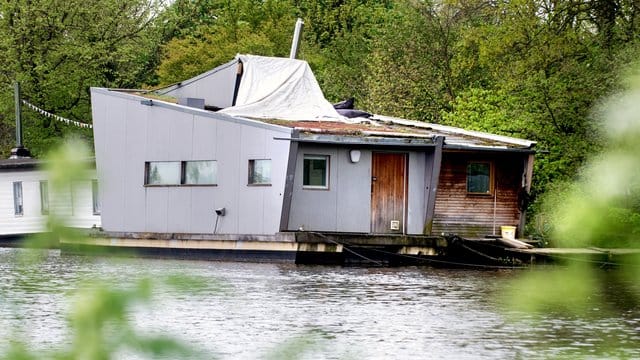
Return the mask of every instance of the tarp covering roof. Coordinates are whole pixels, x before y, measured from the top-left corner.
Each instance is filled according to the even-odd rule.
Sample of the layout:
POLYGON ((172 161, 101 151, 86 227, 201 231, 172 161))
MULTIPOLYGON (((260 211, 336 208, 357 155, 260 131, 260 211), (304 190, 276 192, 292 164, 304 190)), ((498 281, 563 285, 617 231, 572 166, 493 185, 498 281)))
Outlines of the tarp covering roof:
POLYGON ((219 111, 223 113, 236 116, 263 119, 302 120, 334 120, 343 118, 324 97, 319 85, 307 62, 302 60, 248 55, 239 55, 235 57, 242 63, 243 71, 234 106, 219 111))

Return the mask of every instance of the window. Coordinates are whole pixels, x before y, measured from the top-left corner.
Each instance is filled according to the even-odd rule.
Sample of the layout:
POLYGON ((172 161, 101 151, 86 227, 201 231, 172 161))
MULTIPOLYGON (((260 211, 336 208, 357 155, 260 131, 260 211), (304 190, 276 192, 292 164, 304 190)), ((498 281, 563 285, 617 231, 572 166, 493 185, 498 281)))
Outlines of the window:
POLYGON ((48 181, 44 180, 39 182, 40 189, 41 211, 41 215, 45 215, 49 214, 49 196, 48 185, 48 181))
POLYGON ((256 159, 254 160, 249 160, 248 179, 248 185, 271 185, 271 180, 270 176, 271 172, 271 160, 267 159, 261 160, 256 159))
POLYGON ((323 155, 304 155, 303 166, 303 187, 313 189, 328 189, 329 161, 329 156, 323 155))
POLYGON ((96 215, 100 215, 101 213, 101 203, 99 193, 98 181, 94 179, 92 181, 92 194, 93 210, 93 214, 96 215))
POLYGON ((491 164, 487 162, 472 162, 467 165, 467 192, 474 194, 490 194, 493 190, 491 185, 492 183, 491 168, 491 164))
POLYGON ((217 161, 160 161, 158 162, 145 162, 145 185, 161 186, 184 185, 217 185, 217 161))
POLYGON ((14 211, 15 215, 19 215, 19 216, 23 215, 23 195, 22 182, 13 182, 13 186, 14 206, 14 211))
POLYGON ((215 185, 217 182, 217 161, 185 161, 183 169, 184 169, 183 184, 215 185))
POLYGON ((175 161, 169 162, 147 162, 146 171, 146 179, 145 184, 152 185, 177 185, 181 183, 181 162, 175 161))

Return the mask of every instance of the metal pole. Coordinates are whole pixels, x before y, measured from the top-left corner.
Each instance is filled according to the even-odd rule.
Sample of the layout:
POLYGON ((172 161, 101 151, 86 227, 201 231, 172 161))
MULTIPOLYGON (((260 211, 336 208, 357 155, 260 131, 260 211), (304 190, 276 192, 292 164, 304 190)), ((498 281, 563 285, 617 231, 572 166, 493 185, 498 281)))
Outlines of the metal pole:
POLYGON ((22 135, 21 107, 20 90, 20 84, 16 81, 14 85, 14 90, 15 110, 16 132, 16 148, 23 148, 22 135))
POLYGON ((294 35, 293 37, 291 49, 290 56, 291 59, 295 59, 297 55, 298 48, 301 40, 301 34, 304 23, 302 19, 298 18, 295 25, 294 35))

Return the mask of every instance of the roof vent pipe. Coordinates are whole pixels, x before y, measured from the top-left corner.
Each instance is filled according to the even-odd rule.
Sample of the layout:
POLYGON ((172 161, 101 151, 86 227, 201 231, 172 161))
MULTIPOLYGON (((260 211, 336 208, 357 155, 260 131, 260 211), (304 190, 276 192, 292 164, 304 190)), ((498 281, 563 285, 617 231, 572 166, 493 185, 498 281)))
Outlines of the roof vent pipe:
POLYGON ((302 19, 298 18, 296 22, 295 27, 292 43, 290 54, 290 59, 294 59, 296 58, 301 39, 301 35, 304 23, 302 19))

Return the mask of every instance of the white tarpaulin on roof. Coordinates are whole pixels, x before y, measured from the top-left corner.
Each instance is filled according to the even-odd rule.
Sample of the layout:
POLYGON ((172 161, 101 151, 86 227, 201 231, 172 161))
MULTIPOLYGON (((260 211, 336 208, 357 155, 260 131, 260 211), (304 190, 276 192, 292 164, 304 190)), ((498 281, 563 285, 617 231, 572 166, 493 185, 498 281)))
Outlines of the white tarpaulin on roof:
POLYGON ((237 58, 243 63, 243 73, 238 91, 235 106, 218 111, 229 115, 267 119, 300 120, 318 120, 343 119, 325 98, 307 62, 295 59, 267 57, 248 55, 238 55, 237 58))

